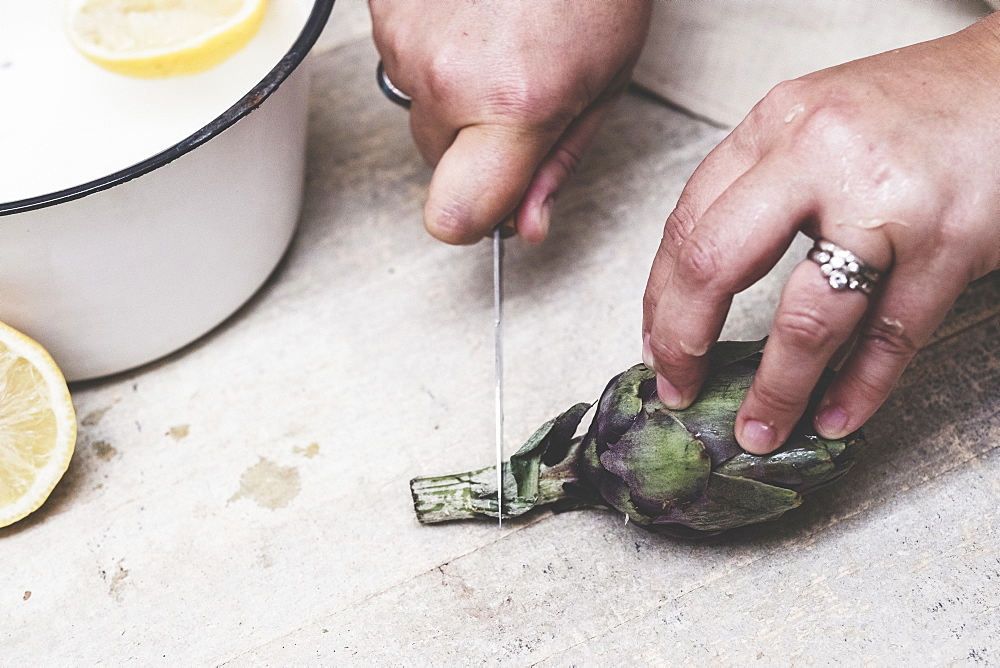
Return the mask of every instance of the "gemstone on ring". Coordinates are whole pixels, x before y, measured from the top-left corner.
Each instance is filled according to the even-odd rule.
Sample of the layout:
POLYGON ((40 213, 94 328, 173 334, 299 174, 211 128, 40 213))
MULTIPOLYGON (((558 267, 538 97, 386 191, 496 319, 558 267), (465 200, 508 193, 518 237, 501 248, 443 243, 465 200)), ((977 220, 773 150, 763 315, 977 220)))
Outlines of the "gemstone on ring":
POLYGON ((829 277, 829 283, 836 291, 849 285, 849 280, 847 276, 844 272, 834 270, 829 277))
POLYGON ((808 259, 820 265, 821 274, 826 278, 832 289, 837 290, 849 289, 859 291, 867 295, 871 293, 880 277, 880 273, 851 252, 825 239, 819 238, 808 254, 808 259))

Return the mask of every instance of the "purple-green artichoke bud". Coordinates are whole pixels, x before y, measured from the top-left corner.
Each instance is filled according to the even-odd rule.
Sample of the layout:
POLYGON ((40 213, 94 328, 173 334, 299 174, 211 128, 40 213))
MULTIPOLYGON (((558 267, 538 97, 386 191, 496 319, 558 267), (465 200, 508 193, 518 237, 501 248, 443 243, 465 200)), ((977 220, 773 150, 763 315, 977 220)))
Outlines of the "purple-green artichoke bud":
MULTIPOLYGON (((418 520, 428 523, 479 517, 515 517, 543 504, 558 507, 610 506, 626 514, 627 519, 651 530, 676 535, 710 535, 731 528, 771 520, 800 505, 803 495, 845 474, 864 440, 858 431, 840 440, 826 440, 816 435, 804 419, 781 448, 767 455, 751 455, 740 448, 734 437, 734 420, 760 362, 763 342, 721 342, 711 352, 709 376, 697 400, 686 410, 668 410, 656 397, 654 373, 644 365, 636 365, 611 380, 597 404, 596 415, 583 439, 573 437, 590 404, 578 404, 541 427, 503 468, 503 506, 498 510, 495 466, 459 475, 414 479, 411 484, 418 520)), ((814 398, 831 377, 828 372, 814 398)))

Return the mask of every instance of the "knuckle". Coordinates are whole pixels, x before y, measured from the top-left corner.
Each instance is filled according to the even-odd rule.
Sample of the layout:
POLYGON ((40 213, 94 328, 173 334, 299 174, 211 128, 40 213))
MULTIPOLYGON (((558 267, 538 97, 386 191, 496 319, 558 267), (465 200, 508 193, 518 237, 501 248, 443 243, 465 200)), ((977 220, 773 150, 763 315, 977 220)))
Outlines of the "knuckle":
POLYGON ((807 93, 811 87, 807 80, 802 78, 795 78, 782 81, 773 86, 764 98, 779 103, 799 103, 807 93))
POLYGON ((513 78, 519 84, 510 91, 515 94, 511 101, 512 105, 525 118, 546 129, 557 131, 561 134, 570 123, 584 111, 590 99, 585 87, 581 89, 579 83, 572 78, 544 78, 528 84, 529 77, 521 75, 513 78))
POLYGON ((776 315, 773 327, 774 334, 784 344, 798 350, 804 350, 825 351, 835 346, 837 333, 834 327, 823 315, 818 307, 804 304, 782 310, 776 315))
POLYGON ((437 102, 441 102, 454 99, 463 92, 466 74, 460 60, 454 57, 448 49, 439 49, 430 59, 424 73, 424 80, 423 84, 429 98, 437 102))
POLYGON ((483 114, 497 122, 503 119, 504 123, 534 132, 551 135, 561 135, 565 129, 582 110, 582 106, 573 103, 575 98, 560 84, 552 84, 545 81, 533 80, 520 74, 502 73, 486 78, 472 74, 465 79, 464 91, 466 95, 473 89, 483 114), (467 86, 470 80, 479 82, 479 86, 467 86))
POLYGON ((856 138, 856 134, 851 129, 854 124, 854 115, 847 104, 839 102, 825 101, 809 110, 793 134, 793 145, 797 148, 813 151, 819 150, 844 152, 856 138))
POLYGON ((785 385, 777 385, 758 375, 753 382, 751 390, 757 403, 764 409, 760 412, 770 415, 793 416, 798 417, 804 411, 806 402, 802 399, 808 397, 809 392, 789 392, 789 387, 785 385))
POLYGON ((437 49, 428 59, 423 71, 423 86, 429 98, 440 104, 455 108, 463 106, 466 114, 472 113, 481 122, 490 122, 523 129, 530 132, 558 136, 583 110, 586 105, 581 103, 579 94, 565 81, 525 76, 523 66, 501 67, 491 71, 469 61, 468 55, 458 51, 456 45, 446 45, 437 49))
POLYGON ((968 225, 956 216, 942 216, 938 225, 930 227, 930 245, 942 251, 946 251, 958 249, 965 251, 969 250, 971 240, 968 231, 968 225))
POLYGON ((751 121, 770 121, 775 118, 783 118, 795 104, 801 103, 807 96, 808 84, 799 78, 780 82, 771 88, 758 104, 753 107, 748 117, 751 121))
POLYGON ((657 337, 654 333, 650 338, 649 344, 651 353, 656 363, 656 369, 662 373, 666 373, 669 370, 676 370, 681 369, 690 362, 690 357, 684 353, 681 349, 663 337, 657 337))
POLYGON ((975 260, 988 255, 982 245, 977 243, 979 238, 969 232, 970 228, 967 217, 961 213, 948 212, 934 216, 935 223, 925 226, 926 238, 919 243, 907 243, 906 248, 907 261, 940 262, 943 267, 947 269, 945 275, 963 277, 966 284, 978 277, 975 260))
POLYGON ((860 333, 859 342, 866 350, 879 356, 906 362, 916 354, 918 346, 906 332, 904 327, 899 320, 888 318, 878 318, 867 322, 860 333))
POLYGON ((716 282, 720 279, 722 267, 724 266, 721 249, 715 244, 692 235, 687 238, 681 246, 677 259, 677 268, 688 280, 701 285, 707 285, 716 282))
POLYGON ((490 82, 490 86, 481 92, 486 113, 509 120, 515 125, 536 133, 558 137, 583 112, 586 105, 580 102, 580 97, 567 82, 531 78, 519 73, 515 73, 500 77, 490 82))
POLYGON ((668 216, 665 223, 663 239, 660 246, 669 251, 682 245, 694 228, 697 220, 697 213, 687 197, 682 195, 674 208, 668 216))
POLYGON ((850 376, 849 387, 846 391, 853 397, 853 401, 861 405, 877 407, 885 400, 892 388, 892 384, 887 385, 884 381, 875 376, 871 371, 859 370, 850 376))

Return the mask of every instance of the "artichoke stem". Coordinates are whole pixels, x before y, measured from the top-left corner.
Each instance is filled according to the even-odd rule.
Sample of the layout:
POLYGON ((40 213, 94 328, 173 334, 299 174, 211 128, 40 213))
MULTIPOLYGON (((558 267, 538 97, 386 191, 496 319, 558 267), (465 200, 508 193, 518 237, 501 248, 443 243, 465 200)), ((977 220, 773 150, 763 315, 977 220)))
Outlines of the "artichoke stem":
MULTIPOLYGON (((439 476, 414 478, 410 483, 415 512, 419 521, 423 523, 432 523, 479 518, 497 518, 496 466, 491 466, 463 473, 439 476)), ((518 517, 535 507, 570 501, 575 498, 565 490, 565 484, 580 485, 581 481, 575 470, 577 448, 573 448, 572 452, 559 463, 551 467, 542 465, 539 470, 537 481, 537 495, 523 497, 518 490, 524 489, 526 480, 517 480, 508 462, 503 463, 504 494, 503 499, 503 519, 518 517)))
POLYGON ((576 471, 576 450, 574 449, 567 458, 553 467, 542 466, 539 475, 539 495, 536 505, 540 506, 577 498, 567 492, 567 484, 571 486, 579 486, 584 484, 576 471))
MULTIPOLYGON (((495 476, 495 466, 485 468, 458 474, 417 478, 412 480, 410 484, 415 510, 418 520, 423 523, 435 523, 453 520, 472 519, 480 516, 482 512, 477 512, 477 504, 473 504, 474 498, 473 489, 479 490, 488 485, 488 481, 495 476)), ((495 493, 496 484, 493 488, 495 493)))

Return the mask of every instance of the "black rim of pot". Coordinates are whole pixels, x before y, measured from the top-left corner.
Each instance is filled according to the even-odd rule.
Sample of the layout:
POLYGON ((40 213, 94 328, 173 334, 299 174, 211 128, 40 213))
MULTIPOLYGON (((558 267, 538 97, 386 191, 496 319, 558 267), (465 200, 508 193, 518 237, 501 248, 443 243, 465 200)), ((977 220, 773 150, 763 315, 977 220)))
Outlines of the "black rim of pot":
POLYGON ((154 156, 106 176, 69 188, 33 197, 0 204, 0 216, 34 210, 77 199, 124 183, 162 167, 215 137, 262 104, 301 63, 318 38, 326 24, 335 0, 315 0, 308 18, 301 32, 289 50, 261 81, 227 110, 199 130, 154 156))

